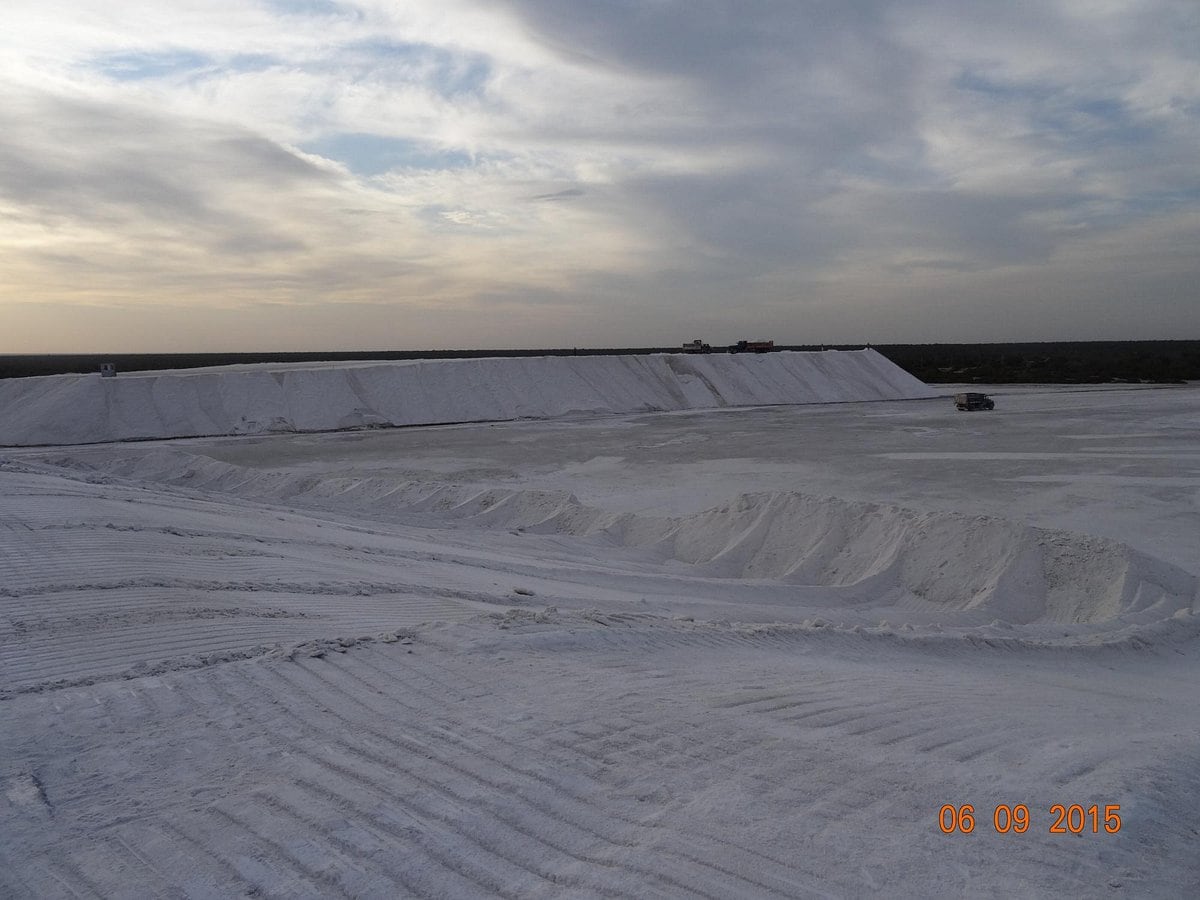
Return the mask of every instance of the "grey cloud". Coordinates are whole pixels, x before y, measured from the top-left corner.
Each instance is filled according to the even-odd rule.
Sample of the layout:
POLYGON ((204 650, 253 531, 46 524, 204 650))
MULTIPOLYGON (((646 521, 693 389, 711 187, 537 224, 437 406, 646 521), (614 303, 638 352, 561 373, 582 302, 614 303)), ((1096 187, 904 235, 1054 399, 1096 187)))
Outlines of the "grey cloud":
POLYGON ((214 157, 222 160, 225 165, 224 172, 228 178, 269 186, 288 186, 303 182, 328 183, 333 176, 280 145, 255 134, 245 133, 219 134, 204 136, 211 144, 214 157))
POLYGON ((256 230, 232 230, 209 243, 215 252, 223 256, 238 256, 249 257, 285 255, 297 255, 308 249, 308 244, 295 238, 256 230))
MULTIPOLYGON (((73 221, 109 227, 165 227, 190 233, 190 239, 210 243, 217 250, 231 247, 229 234, 259 232, 263 229, 252 200, 253 192, 329 182, 331 175, 267 139, 240 130, 155 116, 127 107, 39 94, 11 97, 0 109, 0 196, 50 221, 73 221), (248 190, 244 202, 238 199, 238 188, 248 190)), ((260 246, 295 247, 291 239, 260 236, 260 246)))
MULTIPOLYGON (((1165 44, 1181 46, 1180 31, 1200 36, 1200 17, 1183 15, 1179 3, 1150 4, 1164 16, 1145 9, 1127 20, 1131 48, 1144 55, 1125 58, 1111 40, 1127 31, 1122 19, 1043 3, 997 4, 980 0, 817 2, 688 0, 589 2, 581 0, 510 0, 509 5, 543 43, 579 65, 681 81, 700 114, 665 125, 636 117, 608 128, 614 140, 636 136, 683 154, 733 140, 755 151, 718 174, 630 175, 617 189, 641 221, 658 221, 665 241, 684 242, 697 259, 761 273, 775 267, 830 265, 849 252, 909 253, 921 257, 914 265, 966 270, 1046 261, 1066 236, 1045 223, 1057 217, 1094 229, 1118 228, 1160 206, 1176 207, 1200 185, 1187 139, 1196 133, 1175 120, 1155 123, 1126 106, 1120 95, 1138 78, 1149 78, 1165 44), (942 116, 995 114, 997 130, 991 137, 980 121, 974 141, 1000 140, 1002 126, 1017 130, 1010 142, 1033 164, 1063 162, 1076 173, 1055 190, 1029 190, 1017 177, 984 190, 958 188, 930 157, 925 142, 934 109, 942 116), (936 38, 943 29, 951 42, 944 61, 936 38)), ((586 116, 563 129, 566 142, 587 133, 586 116)))
POLYGON ((628 204, 647 207, 644 215, 656 215, 671 223, 672 229, 691 234, 697 255, 709 255, 715 263, 748 271, 761 271, 763 265, 778 262, 816 261, 854 239, 854 235, 811 207, 820 192, 819 188, 775 170, 750 169, 717 175, 631 178, 623 187, 628 204))
POLYGON ((872 245, 944 255, 942 264, 953 269, 1043 262, 1052 255, 1057 239, 1048 228, 1027 222, 1027 216, 1040 212, 1070 207, 1080 202, 1080 198, 1067 195, 1041 194, 1031 197, 959 193, 946 190, 885 192, 865 197, 854 206, 850 219, 861 223, 872 245))
MULTIPOLYGON (((516 0, 511 4, 547 45, 598 67, 680 79, 689 87, 685 100, 699 111, 690 119, 638 117, 613 125, 610 135, 619 140, 639 139, 665 147, 677 147, 682 154, 724 143, 748 150, 753 163, 732 161, 726 171, 666 176, 634 176, 620 186, 631 207, 689 237, 694 250, 747 270, 806 261, 816 263, 857 242, 859 235, 831 220, 813 205, 836 189, 847 171, 864 171, 876 166, 878 148, 902 148, 918 162, 899 177, 920 184, 929 179, 920 166, 915 111, 920 61, 889 33, 884 3, 674 2, 647 4, 629 0, 601 5, 550 0, 516 0)), ((562 134, 570 142, 587 126, 562 134)))
POLYGON ((565 200, 586 195, 585 191, 579 188, 569 188, 555 192, 537 195, 527 198, 529 202, 552 202, 565 200))
MULTIPOLYGON (((1182 322, 1200 273, 1192 227, 1200 208, 1200 94, 1194 75, 1200 18, 1191 0, 1148 0, 1136 5, 994 0, 501 0, 518 22, 559 60, 531 73, 502 39, 493 57, 457 48, 443 34, 407 35, 355 18, 364 30, 272 67, 302 73, 307 106, 269 118, 281 134, 309 133, 328 117, 343 129, 302 145, 345 164, 339 175, 248 129, 191 122, 165 103, 160 111, 81 99, 0 89, 0 195, 17 227, 80 224, 116 236, 106 275, 117 280, 128 248, 164 283, 178 276, 282 298, 337 296, 355 301, 427 303, 440 287, 476 312, 501 301, 595 324, 597 341, 637 343, 653 329, 692 331, 786 328, 803 311, 813 329, 792 340, 919 338, 924 321, 946 329, 928 336, 971 339, 982 308, 996 339, 1036 337, 1039 320, 1059 329, 1079 318, 1060 309, 1040 320, 1031 300, 1104 310, 1093 321, 1142 322, 1136 312, 1120 318, 1131 297, 1166 322, 1182 322), (422 85, 433 107, 405 106, 404 88, 422 85), (386 123, 360 98, 392 96, 386 123), (417 154, 431 129, 437 136, 438 159, 417 154), (395 176, 355 180, 384 161, 395 176), (162 255, 192 255, 175 269, 162 255), (894 333, 859 333, 880 322, 894 333)), ((81 242, 47 240, 48 270, 89 273, 87 231, 81 242)), ((221 81, 222 101, 258 103, 281 83, 273 78, 221 81)), ((325 15, 354 8, 321 0, 270 0, 284 29, 301 13, 325 15)), ((550 332, 521 332, 520 343, 562 342, 550 332)), ((533 315, 531 327, 550 329, 550 317, 533 315)), ((111 98, 132 88, 107 80, 111 98)))
MULTIPOLYGON (((785 149, 798 158, 828 163, 839 153, 908 127, 921 62, 889 32, 882 3, 684 2, 645 3, 634 0, 601 4, 564 2, 560 0, 513 0, 511 5, 548 45, 569 57, 584 58, 596 66, 684 80, 692 89, 683 99, 705 113, 679 139, 708 143, 732 135, 738 140, 785 149)), ((636 119, 652 139, 659 134, 654 123, 636 119)))
POLYGON ((668 0, 649 4, 640 0, 615 0, 603 4, 565 0, 512 0, 509 4, 550 47, 602 64, 646 73, 690 76, 706 83, 734 87, 755 81, 765 71, 803 71, 815 61, 855 50, 870 50, 883 40, 878 14, 890 4, 837 2, 797 3, 790 0, 761 0, 752 4, 713 0, 668 0))

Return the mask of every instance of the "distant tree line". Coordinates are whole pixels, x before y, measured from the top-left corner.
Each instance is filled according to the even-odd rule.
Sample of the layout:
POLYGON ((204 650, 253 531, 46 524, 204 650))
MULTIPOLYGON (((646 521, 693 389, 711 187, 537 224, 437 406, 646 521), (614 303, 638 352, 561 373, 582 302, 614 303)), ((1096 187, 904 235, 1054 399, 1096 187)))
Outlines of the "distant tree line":
POLYGON ((951 383, 974 382, 989 384, 1041 383, 1179 383, 1190 380, 1200 380, 1200 341, 1130 341, 991 344, 893 345, 876 347, 880 353, 927 383, 951 383))
MULTIPOLYGON (((874 349, 927 383, 1176 383, 1200 379, 1200 341, 1131 341, 1127 342, 1056 342, 1052 343, 873 345, 874 349)), ((548 355, 604 355, 679 352, 679 347, 649 348, 567 348, 512 350, 366 351, 243 353, 23 355, 0 356, 0 378, 97 372, 101 362, 114 362, 118 372, 179 369, 239 364, 541 356, 548 355)), ((798 345, 777 347, 782 350, 861 349, 861 345, 798 345)))

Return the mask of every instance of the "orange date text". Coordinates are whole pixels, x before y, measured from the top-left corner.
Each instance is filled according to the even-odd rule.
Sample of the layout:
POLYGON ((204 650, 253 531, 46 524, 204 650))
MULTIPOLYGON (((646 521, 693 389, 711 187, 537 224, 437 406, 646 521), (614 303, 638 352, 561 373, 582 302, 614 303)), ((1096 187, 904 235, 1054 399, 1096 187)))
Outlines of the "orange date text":
MULTIPOLYGON (((1118 833, 1121 828, 1120 805, 1114 804, 1084 806, 1080 804, 1053 804, 1049 810, 1048 834, 1118 833)), ((938 812, 938 825, 943 834, 972 834, 976 829, 980 815, 986 817, 984 809, 977 813, 973 804, 954 805, 945 803, 938 812)), ((994 832, 1002 834, 1023 834, 1030 830, 1033 821, 1027 804, 999 804, 992 809, 991 821, 994 832)))

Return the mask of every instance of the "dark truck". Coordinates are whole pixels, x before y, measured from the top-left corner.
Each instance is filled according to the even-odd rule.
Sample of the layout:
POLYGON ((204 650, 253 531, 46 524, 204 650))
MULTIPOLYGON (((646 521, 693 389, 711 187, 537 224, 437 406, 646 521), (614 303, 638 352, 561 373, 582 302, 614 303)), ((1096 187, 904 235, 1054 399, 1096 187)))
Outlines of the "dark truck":
POLYGON ((961 411, 994 410, 994 402, 987 394, 967 392, 954 395, 955 404, 957 409, 961 411))
POLYGON ((733 353, 746 352, 762 353, 773 352, 775 348, 773 340, 767 340, 753 341, 741 340, 729 347, 729 352, 733 353))

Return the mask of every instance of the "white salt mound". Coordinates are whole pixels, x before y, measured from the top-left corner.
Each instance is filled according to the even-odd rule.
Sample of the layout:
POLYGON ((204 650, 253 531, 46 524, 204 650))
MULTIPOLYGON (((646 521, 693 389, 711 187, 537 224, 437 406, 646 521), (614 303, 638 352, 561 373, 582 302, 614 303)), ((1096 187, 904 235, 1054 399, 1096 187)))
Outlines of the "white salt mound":
MULTIPOLYGON (((843 609, 885 608, 893 618, 976 625, 996 620, 1004 625, 1059 624, 1121 625, 1159 621, 1194 606, 1200 598, 1200 581, 1187 571, 1109 538, 1035 526, 999 517, 926 510, 783 491, 742 494, 723 505, 685 516, 663 516, 610 510, 584 504, 571 492, 470 486, 382 477, 322 475, 309 471, 274 471, 234 465, 174 448, 158 448, 100 463, 99 470, 140 483, 155 483, 285 507, 368 514, 376 521, 416 513, 462 521, 491 530, 601 538, 610 545, 646 550, 662 559, 689 564, 703 577, 776 582, 824 590, 796 592, 797 605, 821 597, 831 617, 843 609)), ((46 461, 73 467, 71 455, 46 461)), ((86 471, 97 474, 97 461, 91 460, 86 471)))
POLYGON ((137 373, 102 379, 98 373, 0 380, 0 445, 27 446, 271 432, 295 432, 553 417, 574 414, 604 414, 725 407, 930 398, 937 393, 872 349, 799 353, 500 358, 278 366, 271 365, 137 373))

